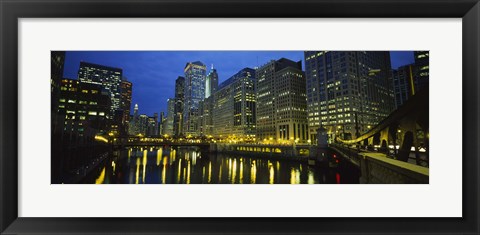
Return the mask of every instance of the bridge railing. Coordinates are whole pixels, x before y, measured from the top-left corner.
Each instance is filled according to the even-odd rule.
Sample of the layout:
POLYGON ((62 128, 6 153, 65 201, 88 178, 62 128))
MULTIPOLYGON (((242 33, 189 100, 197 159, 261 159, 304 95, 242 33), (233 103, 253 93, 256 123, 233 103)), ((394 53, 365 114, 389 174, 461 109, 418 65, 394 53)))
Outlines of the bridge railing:
MULTIPOLYGON (((363 146, 359 144, 353 145, 346 144, 339 142, 337 143, 331 143, 332 146, 343 151, 350 156, 356 157, 359 153, 363 152, 368 153, 366 152, 380 153, 385 154, 387 158, 397 159, 397 155, 399 149, 394 146, 394 148, 387 147, 382 148, 381 146, 363 146)), ((410 152, 409 159, 409 163, 425 167, 429 167, 429 162, 428 155, 424 153, 420 153, 410 152), (417 156, 416 154, 421 154, 421 156, 417 156)))

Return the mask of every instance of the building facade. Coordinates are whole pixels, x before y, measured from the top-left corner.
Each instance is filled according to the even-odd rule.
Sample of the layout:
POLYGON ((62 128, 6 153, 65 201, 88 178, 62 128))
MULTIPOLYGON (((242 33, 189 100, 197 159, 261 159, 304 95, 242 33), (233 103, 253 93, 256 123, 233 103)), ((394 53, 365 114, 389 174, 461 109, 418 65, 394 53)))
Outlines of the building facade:
POLYGON ((306 106, 305 77, 302 67, 301 61, 296 62, 283 58, 267 63, 256 70, 256 96, 257 100, 256 105, 256 109, 257 113, 256 118, 256 138, 261 141, 290 142, 307 142, 309 139, 306 106))
POLYGON ((112 121, 106 118, 110 110, 110 95, 104 91, 102 86, 97 84, 85 83, 80 82, 74 79, 63 79, 61 82, 61 89, 59 101, 59 115, 61 115, 64 123, 62 133, 64 141, 77 144, 86 143, 93 140, 94 136, 98 134, 107 134, 109 130, 109 124, 112 121))
POLYGON ((417 73, 417 82, 416 84, 417 86, 416 90, 420 90, 428 86, 429 82, 429 51, 414 51, 414 56, 415 64, 418 68, 417 73))
POLYGON ((250 68, 244 68, 234 75, 219 85, 218 89, 213 96, 213 104, 210 108, 212 109, 212 126, 210 130, 211 134, 219 138, 241 138, 246 139, 255 137, 255 118, 256 111, 255 77, 255 70, 250 68))
POLYGON ((325 128, 331 141, 338 137, 345 139, 353 139, 366 132, 390 114, 395 108, 395 102, 389 51, 305 51, 305 55, 308 119, 310 138, 316 140, 316 130, 321 126, 325 128))
POLYGON ((114 119, 115 111, 121 109, 121 97, 122 69, 118 68, 111 67, 85 62, 80 62, 80 67, 78 73, 78 79, 83 83, 89 83, 93 84, 102 85, 102 88, 107 91, 110 96, 111 100, 111 106, 107 118, 114 119))
POLYGON ((398 108, 406 102, 409 98, 415 94, 416 82, 417 66, 413 64, 402 66, 393 71, 393 79, 395 98, 396 108, 398 108))
POLYGON ((200 128, 198 120, 199 116, 199 104, 205 97, 205 91, 206 69, 205 65, 199 61, 191 62, 186 64, 184 71, 185 75, 184 95, 185 95, 184 101, 183 118, 183 134, 187 135, 198 136, 200 135, 200 128))
POLYGON ((167 111, 166 120, 164 121, 163 132, 164 135, 168 135, 172 136, 174 133, 174 126, 175 108, 175 99, 173 98, 171 98, 167 100, 167 111))
POLYGON ((174 118, 174 135, 177 136, 181 136, 183 132, 183 113, 184 109, 185 89, 185 78, 180 76, 176 79, 175 86, 175 97, 174 118))
POLYGON ((205 98, 207 98, 214 94, 217 91, 219 82, 218 74, 216 70, 213 66, 213 64, 212 63, 211 69, 207 76, 206 75, 205 92, 205 98))
POLYGON ((121 134, 127 134, 129 129, 130 115, 131 104, 132 96, 132 83, 124 79, 121 83, 121 104, 120 109, 122 112, 122 116, 121 120, 122 128, 123 128, 121 134))

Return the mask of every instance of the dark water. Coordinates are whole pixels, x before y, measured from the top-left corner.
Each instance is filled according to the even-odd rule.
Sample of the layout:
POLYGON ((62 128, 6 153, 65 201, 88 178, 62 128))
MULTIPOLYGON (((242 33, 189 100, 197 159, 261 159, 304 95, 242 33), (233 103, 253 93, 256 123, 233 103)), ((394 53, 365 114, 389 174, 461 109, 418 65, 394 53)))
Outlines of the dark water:
POLYGON ((276 160, 265 157, 250 157, 203 153, 194 148, 162 149, 155 149, 131 148, 131 149, 113 152, 80 183, 115 184, 233 184, 317 184, 358 183, 358 169, 341 163, 336 167, 327 167, 309 166, 306 161, 276 160))

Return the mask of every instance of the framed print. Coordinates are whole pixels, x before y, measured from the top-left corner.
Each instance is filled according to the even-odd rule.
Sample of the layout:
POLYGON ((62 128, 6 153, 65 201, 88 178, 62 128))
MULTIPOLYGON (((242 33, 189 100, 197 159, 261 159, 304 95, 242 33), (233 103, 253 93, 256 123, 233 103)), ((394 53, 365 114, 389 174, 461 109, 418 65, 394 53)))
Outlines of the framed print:
POLYGON ((230 1, 38 1, 1 1, 1 120, 1 213, 0 227, 3 234, 52 233, 169 233, 292 233, 333 234, 390 233, 415 234, 430 233, 479 234, 478 215, 478 109, 479 5, 477 1, 253 1, 240 2, 230 1))

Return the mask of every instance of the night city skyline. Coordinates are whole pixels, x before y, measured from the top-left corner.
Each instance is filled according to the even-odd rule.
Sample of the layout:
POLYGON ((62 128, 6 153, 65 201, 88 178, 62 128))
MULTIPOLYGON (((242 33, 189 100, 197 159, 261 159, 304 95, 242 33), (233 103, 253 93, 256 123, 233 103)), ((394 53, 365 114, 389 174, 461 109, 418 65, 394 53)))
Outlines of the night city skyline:
MULTIPOLYGON (((67 78, 77 79, 79 66, 80 62, 88 62, 122 69, 124 77, 134 84, 132 90, 132 99, 131 112, 133 113, 134 104, 139 104, 139 113, 150 115, 162 112, 167 112, 167 99, 172 98, 174 94, 175 81, 178 76, 183 76, 185 64, 190 61, 200 61, 204 63, 208 69, 213 65, 217 71, 219 76, 219 83, 221 83, 242 69, 247 67, 254 68, 265 64, 270 61, 285 58, 295 61, 302 61, 302 66, 305 67, 304 55, 304 51, 66 51, 65 62, 64 77, 67 78)), ((391 61, 393 69, 414 62, 413 51, 390 51, 391 61)))
POLYGON ((53 184, 429 184, 429 51, 51 51, 51 179, 53 184))

